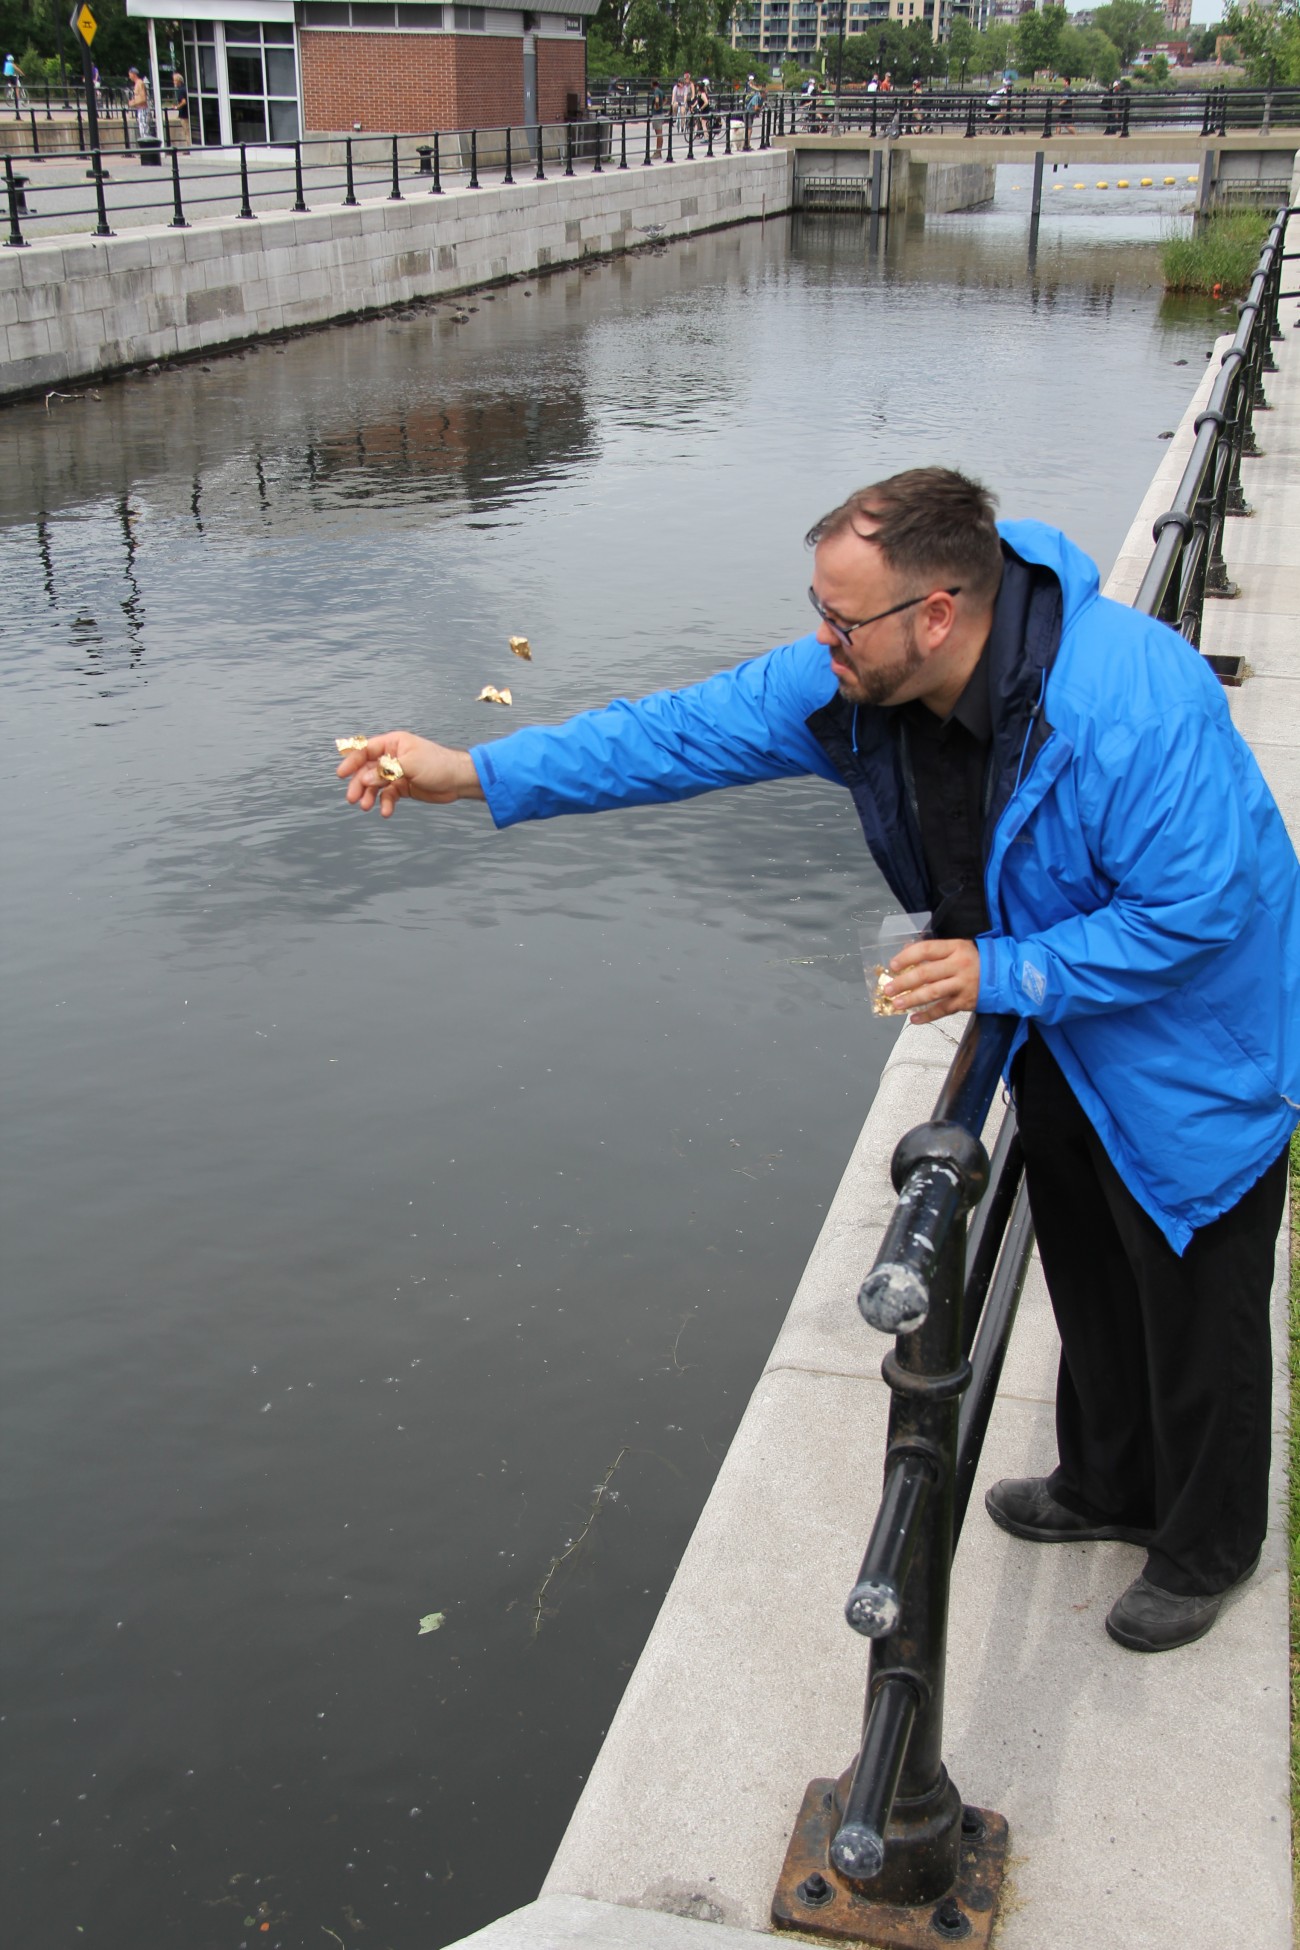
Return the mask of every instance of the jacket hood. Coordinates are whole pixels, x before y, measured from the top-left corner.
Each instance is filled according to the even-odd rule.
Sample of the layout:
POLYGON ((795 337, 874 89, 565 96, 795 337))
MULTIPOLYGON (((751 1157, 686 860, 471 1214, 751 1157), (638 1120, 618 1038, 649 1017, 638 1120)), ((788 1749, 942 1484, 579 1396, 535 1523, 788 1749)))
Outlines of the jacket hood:
POLYGON ((1068 627, 1082 607, 1099 594, 1099 571, 1091 558, 1059 530, 1038 520, 999 521, 998 530, 1007 546, 1025 561, 1047 568, 1062 586, 1064 624, 1068 627))

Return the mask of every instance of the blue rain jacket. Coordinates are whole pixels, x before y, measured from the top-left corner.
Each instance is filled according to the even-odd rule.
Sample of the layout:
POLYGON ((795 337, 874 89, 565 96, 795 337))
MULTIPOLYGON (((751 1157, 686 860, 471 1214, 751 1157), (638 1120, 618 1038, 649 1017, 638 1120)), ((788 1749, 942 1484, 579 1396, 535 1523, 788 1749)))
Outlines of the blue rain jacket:
MULTIPOLYGON (((1181 1254, 1194 1231, 1230 1209, 1279 1155, 1300 1114, 1300 866, 1278 809, 1206 663, 1172 630, 1099 595, 1096 566, 1060 532, 1036 522, 1001 523, 1006 568, 987 651, 994 734, 986 792, 986 896, 992 927, 980 940, 980 1011, 1012 1014, 1037 1025, 1127 1186, 1181 1254)), ((726 786, 814 773, 851 791, 871 851, 903 909, 932 905, 899 714, 840 700, 825 648, 811 635, 692 686, 583 714, 555 728, 526 728, 471 753, 495 824, 679 799, 726 786)))

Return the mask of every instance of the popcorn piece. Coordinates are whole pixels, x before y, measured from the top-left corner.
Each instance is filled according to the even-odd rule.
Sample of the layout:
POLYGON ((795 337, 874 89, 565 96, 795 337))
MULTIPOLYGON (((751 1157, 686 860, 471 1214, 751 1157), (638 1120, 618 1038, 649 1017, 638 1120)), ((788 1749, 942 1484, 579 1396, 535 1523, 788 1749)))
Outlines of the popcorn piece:
POLYGON ((880 965, 875 969, 875 986, 871 1001, 873 1014, 879 1017, 892 1017, 906 1012, 906 1005, 896 1001, 887 991, 886 985, 890 978, 890 972, 886 966, 880 965))
POLYGON ((532 653, 528 637, 511 635, 508 640, 510 650, 517 657, 526 661, 531 661, 532 653))
POLYGON ((508 688, 498 689, 490 684, 484 686, 478 695, 477 701, 484 701, 509 707, 513 704, 512 694, 508 688))
POLYGON ((368 740, 364 735, 354 735, 335 739, 336 748, 340 755, 352 752, 367 750, 368 740))
POLYGON ((405 774, 399 762, 391 756, 383 755, 377 760, 377 768, 382 782, 386 784, 392 784, 404 778, 405 774))

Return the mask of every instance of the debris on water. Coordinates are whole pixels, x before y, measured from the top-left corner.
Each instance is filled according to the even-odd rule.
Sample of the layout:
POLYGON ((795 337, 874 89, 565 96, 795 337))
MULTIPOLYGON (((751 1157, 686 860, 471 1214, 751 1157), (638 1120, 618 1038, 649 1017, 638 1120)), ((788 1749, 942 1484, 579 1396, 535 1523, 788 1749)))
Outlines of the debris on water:
POLYGON ((507 688, 499 689, 493 685, 487 684, 481 690, 476 701, 484 701, 509 707, 513 704, 511 691, 507 688))
POLYGON ((513 655, 525 661, 531 661, 532 655, 529 639, 525 636, 511 635, 508 639, 508 645, 513 655))
POLYGON ((423 1635, 435 1632, 441 1628, 445 1621, 445 1612, 433 1612, 422 1617, 419 1622, 418 1635, 423 1635))
POLYGON ((1158 434, 1157 438, 1162 441, 1171 440, 1175 437, 1173 430, 1167 430, 1158 434))

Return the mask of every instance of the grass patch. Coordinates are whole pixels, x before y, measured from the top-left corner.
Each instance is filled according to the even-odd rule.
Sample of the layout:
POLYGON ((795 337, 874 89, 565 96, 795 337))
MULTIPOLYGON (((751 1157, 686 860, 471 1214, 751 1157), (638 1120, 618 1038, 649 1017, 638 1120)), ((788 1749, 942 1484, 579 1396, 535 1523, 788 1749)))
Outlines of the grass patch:
MULTIPOLYGON (((1300 1834, 1300 1128, 1292 1137, 1290 1151, 1290 1219, 1289 1348, 1292 1389, 1289 1446, 1289 1569, 1291 1709, 1291 1801, 1293 1838, 1300 1834)), ((1300 1861, 1293 1846, 1293 1873, 1297 1898, 1300 1899, 1300 1861)))
POLYGON ((1265 211, 1241 210, 1219 213, 1198 224, 1191 236, 1166 238, 1162 250, 1162 264, 1166 290, 1215 297, 1239 296, 1245 294, 1273 220, 1265 211))

